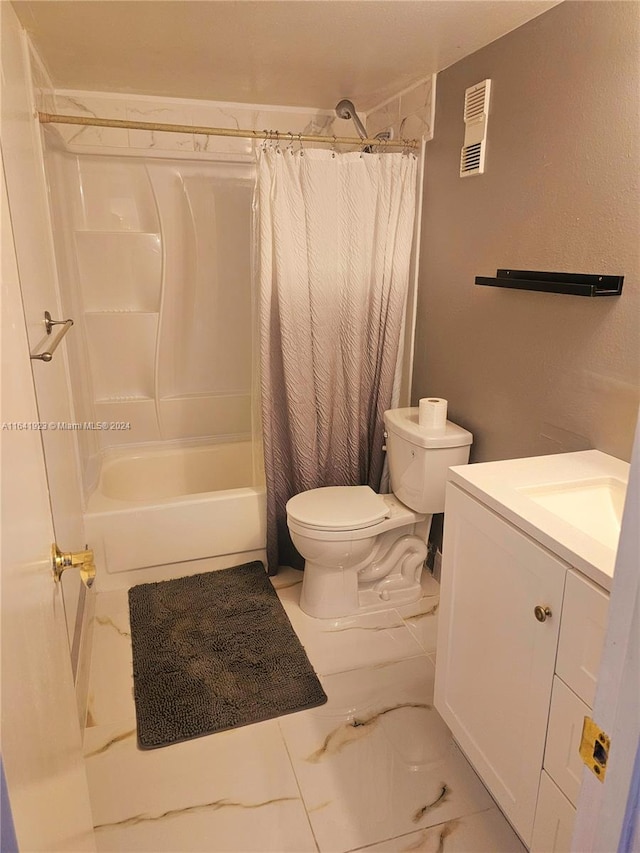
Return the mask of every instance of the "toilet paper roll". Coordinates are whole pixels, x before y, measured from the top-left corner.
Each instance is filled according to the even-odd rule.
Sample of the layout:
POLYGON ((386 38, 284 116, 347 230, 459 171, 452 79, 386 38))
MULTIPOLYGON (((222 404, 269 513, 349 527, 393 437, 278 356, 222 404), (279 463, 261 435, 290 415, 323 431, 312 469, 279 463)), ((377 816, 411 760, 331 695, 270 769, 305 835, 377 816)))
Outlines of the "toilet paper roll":
POLYGON ((421 428, 432 431, 442 431, 446 428, 447 414, 447 400, 439 398, 430 397, 419 399, 419 406, 418 421, 421 428))

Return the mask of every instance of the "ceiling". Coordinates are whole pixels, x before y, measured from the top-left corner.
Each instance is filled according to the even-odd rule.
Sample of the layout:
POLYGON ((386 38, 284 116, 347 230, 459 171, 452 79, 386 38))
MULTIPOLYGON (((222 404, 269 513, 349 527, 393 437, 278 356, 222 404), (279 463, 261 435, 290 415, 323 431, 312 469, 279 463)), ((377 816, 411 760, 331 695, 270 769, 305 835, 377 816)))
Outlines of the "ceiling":
POLYGON ((332 109, 338 100, 348 96, 364 113, 419 80, 450 65, 557 4, 558 0, 14 0, 13 4, 23 25, 27 29, 57 88, 61 88, 332 109))

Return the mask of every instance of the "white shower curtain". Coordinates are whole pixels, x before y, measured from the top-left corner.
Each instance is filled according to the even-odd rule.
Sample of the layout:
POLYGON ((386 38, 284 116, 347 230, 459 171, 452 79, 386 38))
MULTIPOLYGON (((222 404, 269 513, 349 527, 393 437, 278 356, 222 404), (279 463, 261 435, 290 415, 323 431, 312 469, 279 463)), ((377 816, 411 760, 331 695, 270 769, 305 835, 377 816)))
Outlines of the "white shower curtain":
POLYGON ((364 485, 379 489, 383 462, 383 412, 391 406, 407 296, 416 199, 416 159, 411 155, 388 153, 339 153, 317 150, 295 152, 267 147, 259 152, 256 198, 258 249, 262 417, 267 497, 267 551, 270 574, 281 565, 303 565, 288 536, 285 507, 288 498, 307 489, 331 485, 364 485))

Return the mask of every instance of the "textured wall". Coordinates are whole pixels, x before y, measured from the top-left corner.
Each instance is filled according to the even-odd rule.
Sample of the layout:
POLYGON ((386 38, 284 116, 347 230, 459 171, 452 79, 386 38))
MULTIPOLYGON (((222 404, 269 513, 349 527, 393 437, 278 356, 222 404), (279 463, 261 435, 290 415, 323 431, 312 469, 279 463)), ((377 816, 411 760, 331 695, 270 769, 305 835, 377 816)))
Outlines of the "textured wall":
POLYGON ((450 417, 474 432, 473 462, 593 448, 629 459, 640 393, 640 170, 639 84, 640 4, 636 2, 565 2, 438 75, 435 134, 427 149, 416 346, 412 400, 431 394, 448 398, 450 417), (497 267, 626 275, 622 297, 594 299, 474 286, 474 275, 494 275, 497 267), (465 89, 487 77, 493 80, 485 175, 460 179, 457 174, 464 131, 462 116, 465 89))

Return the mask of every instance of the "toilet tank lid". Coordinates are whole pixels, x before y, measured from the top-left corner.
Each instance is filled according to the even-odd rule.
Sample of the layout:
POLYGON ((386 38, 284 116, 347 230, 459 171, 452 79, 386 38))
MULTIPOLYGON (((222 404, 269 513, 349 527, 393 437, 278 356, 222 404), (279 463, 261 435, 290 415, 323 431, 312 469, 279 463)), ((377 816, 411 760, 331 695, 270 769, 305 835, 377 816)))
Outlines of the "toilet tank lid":
POLYGON ((374 525, 389 515, 389 509, 383 498, 367 486, 332 486, 305 491, 289 499, 286 505, 287 516, 304 526, 327 530, 339 530, 358 529, 374 525))
POLYGON ((465 429, 447 420, 445 429, 436 431, 421 427, 418 422, 418 407, 403 408, 388 410, 384 413, 384 420, 386 428, 415 445, 426 448, 449 448, 470 445, 473 441, 473 435, 465 429))

